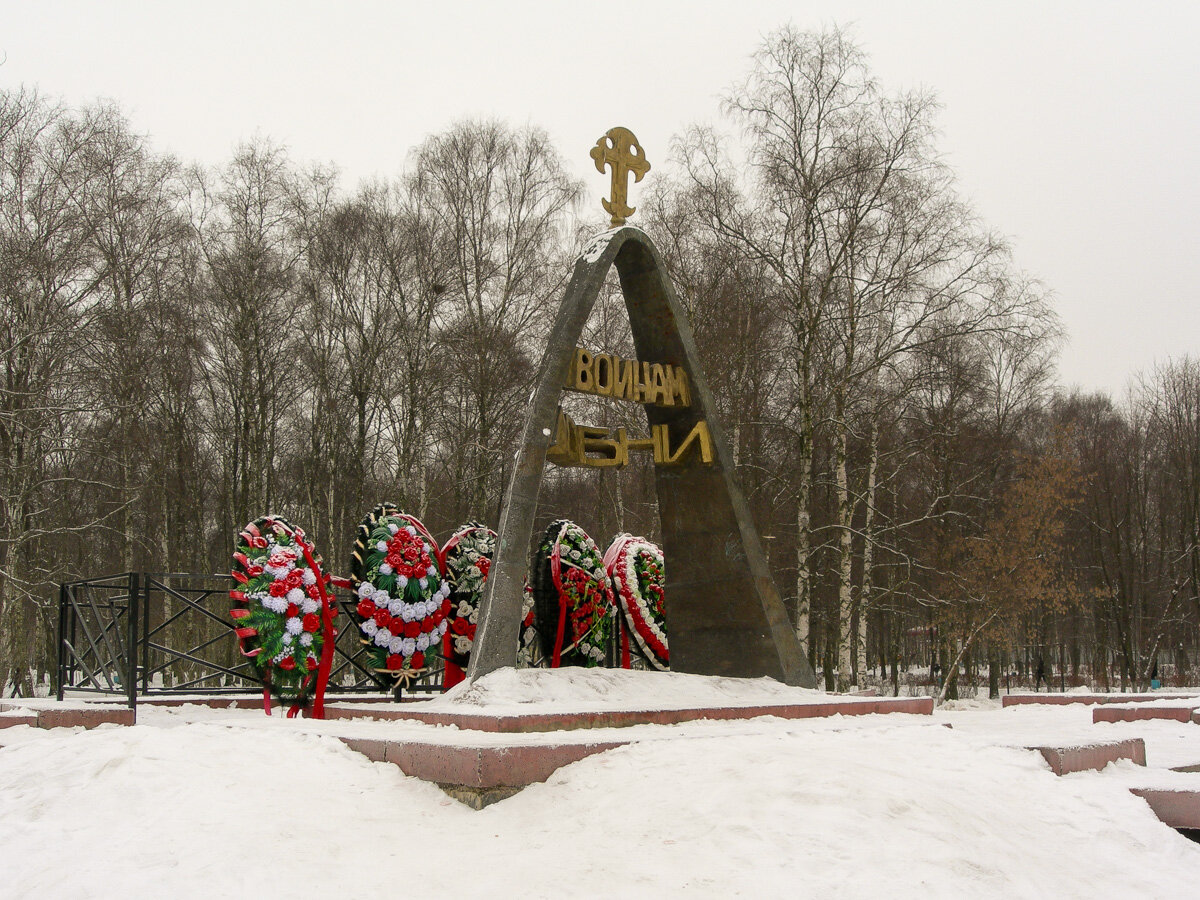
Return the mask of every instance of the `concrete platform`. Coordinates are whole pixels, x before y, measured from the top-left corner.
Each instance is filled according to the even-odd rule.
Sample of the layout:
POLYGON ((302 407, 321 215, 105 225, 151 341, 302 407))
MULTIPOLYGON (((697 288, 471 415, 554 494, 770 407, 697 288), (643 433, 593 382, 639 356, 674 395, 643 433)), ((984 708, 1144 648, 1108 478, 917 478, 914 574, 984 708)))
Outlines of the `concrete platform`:
POLYGON ((933 707, 932 698, 863 698, 821 703, 657 710, 542 713, 523 715, 439 712, 416 709, 363 709, 327 707, 327 718, 346 720, 370 718, 392 721, 411 721, 434 725, 453 725, 466 732, 457 743, 339 737, 346 746, 374 761, 393 763, 406 774, 438 784, 450 796, 476 809, 509 797, 530 784, 547 780, 558 768, 601 752, 628 744, 636 740, 558 741, 518 737, 523 734, 675 723, 705 719, 736 720, 768 715, 791 719, 896 712, 931 716, 933 707), (473 742, 469 731, 513 735, 511 742, 480 744, 473 742))
POLYGON ((1096 742, 1090 744, 1074 746, 1038 746, 1029 748, 1039 751, 1056 775, 1064 775, 1076 772, 1102 769, 1110 763, 1126 759, 1137 765, 1146 766, 1145 742, 1140 738, 1124 740, 1096 742))
POLYGON ((1002 695, 1002 707, 1030 704, 1055 705, 1074 704, 1101 704, 1146 702, 1167 699, 1200 699, 1200 694, 1190 693, 1167 694, 1159 693, 1130 694, 1080 693, 1059 694, 1043 693, 1002 695))
POLYGON ((933 715, 933 698, 905 698, 843 697, 835 701, 812 703, 646 710, 610 710, 579 712, 512 714, 475 711, 427 710, 416 708, 356 708, 335 704, 326 706, 326 719, 348 719, 407 720, 433 725, 453 726, 466 730, 505 733, 524 733, 599 728, 626 727, 649 724, 667 725, 703 719, 730 720, 770 716, 791 719, 895 713, 933 715))
MULTIPOLYGON (((458 708, 442 704, 430 710, 425 702, 392 702, 374 698, 338 698, 326 703, 326 720, 341 720, 351 727, 331 734, 350 748, 372 760, 396 765, 405 774, 433 782, 454 798, 477 809, 511 796, 530 784, 544 781, 562 766, 647 737, 630 732, 628 741, 609 732, 592 739, 581 731, 649 725, 668 725, 699 720, 742 720, 765 716, 793 719, 897 713, 932 716, 933 698, 881 698, 873 696, 817 696, 813 702, 800 702, 656 709, 612 709, 557 711, 542 706, 529 713, 514 712, 512 705, 500 707, 504 712, 489 712, 487 705, 458 708), (370 736, 348 736, 366 720, 455 727, 430 739, 404 728, 405 738, 391 737, 386 726, 370 736), (573 732, 560 737, 553 732, 573 732)), ((22 704, 12 719, 45 728, 65 725, 134 724, 134 711, 113 702, 40 700, 22 704)), ((193 696, 139 700, 139 705, 170 707, 196 704, 218 709, 262 709, 262 696, 193 696)))

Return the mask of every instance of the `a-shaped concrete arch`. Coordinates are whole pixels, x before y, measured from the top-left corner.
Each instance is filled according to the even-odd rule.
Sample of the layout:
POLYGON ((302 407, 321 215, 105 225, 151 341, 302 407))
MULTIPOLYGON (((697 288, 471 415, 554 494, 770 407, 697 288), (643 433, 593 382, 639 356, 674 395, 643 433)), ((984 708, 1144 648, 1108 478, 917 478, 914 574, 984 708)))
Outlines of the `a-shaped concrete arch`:
POLYGON ((599 235, 577 261, 543 357, 507 493, 468 674, 470 680, 516 662, 524 576, 546 456, 555 432, 558 408, 576 345, 611 265, 617 267, 639 361, 683 367, 691 385, 691 404, 671 406, 645 405, 649 426, 667 425, 672 443, 681 442, 701 420, 707 420, 713 448, 712 463, 701 464, 696 453, 684 465, 654 466, 667 579, 666 600, 672 671, 744 677, 771 676, 789 684, 815 687, 815 676, 795 637, 769 571, 749 511, 732 476, 732 458, 719 425, 709 417, 714 404, 701 371, 690 326, 654 246, 646 234, 629 225, 599 235))

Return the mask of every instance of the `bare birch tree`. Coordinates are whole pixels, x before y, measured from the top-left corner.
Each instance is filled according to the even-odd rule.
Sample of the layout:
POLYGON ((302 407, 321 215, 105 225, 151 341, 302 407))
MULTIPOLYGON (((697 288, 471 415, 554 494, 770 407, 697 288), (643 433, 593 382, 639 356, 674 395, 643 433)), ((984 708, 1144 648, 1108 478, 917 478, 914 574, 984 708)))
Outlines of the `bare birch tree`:
POLYGON ((426 140, 415 153, 407 187, 412 202, 419 205, 436 237, 447 294, 439 350, 445 354, 440 373, 449 393, 444 410, 443 445, 449 452, 466 515, 487 517, 489 501, 499 495, 501 477, 533 368, 528 358, 534 338, 546 327, 547 312, 569 275, 565 252, 569 214, 581 196, 581 184, 570 178, 544 132, 533 128, 514 130, 497 122, 466 121, 426 140))

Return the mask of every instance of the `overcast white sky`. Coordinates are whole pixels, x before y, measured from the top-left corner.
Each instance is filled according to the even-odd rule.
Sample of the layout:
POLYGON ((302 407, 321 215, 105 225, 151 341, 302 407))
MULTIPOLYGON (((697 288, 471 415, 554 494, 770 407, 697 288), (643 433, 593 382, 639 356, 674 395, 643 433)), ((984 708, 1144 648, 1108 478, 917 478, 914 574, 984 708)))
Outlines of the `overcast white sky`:
POLYGON ((636 132, 652 163, 665 163, 671 138, 691 122, 717 120, 719 94, 746 71, 748 57, 765 33, 788 21, 801 28, 848 25, 888 88, 932 87, 943 103, 941 148, 982 217, 1014 244, 1018 265, 1048 285, 1071 338, 1059 366, 1063 383, 1120 392, 1131 374, 1171 357, 1200 353, 1200 313, 1192 280, 1200 249, 1200 4, 1193 2, 1010 2, 817 0, 550 2, 242 2, 73 3, 44 0, 0 5, 0 87, 32 84, 75 105, 97 97, 113 98, 156 146, 190 161, 219 164, 239 141, 259 133, 287 144, 296 160, 334 161, 351 185, 360 177, 395 174, 418 141, 463 116, 489 116, 541 125, 597 198, 607 192, 607 178, 593 170, 587 151, 607 128, 620 123, 636 132))

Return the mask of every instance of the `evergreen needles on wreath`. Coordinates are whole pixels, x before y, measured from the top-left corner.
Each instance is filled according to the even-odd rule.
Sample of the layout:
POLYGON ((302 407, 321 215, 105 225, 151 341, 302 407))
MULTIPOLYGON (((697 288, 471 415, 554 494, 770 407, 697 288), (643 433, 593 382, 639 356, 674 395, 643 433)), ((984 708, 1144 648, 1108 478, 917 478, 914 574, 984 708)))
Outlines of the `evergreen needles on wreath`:
POLYGON ((479 607, 495 550, 496 533, 479 522, 470 522, 458 529, 442 550, 445 576, 451 588, 449 614, 450 660, 464 669, 468 664, 478 624, 479 607))
POLYGON ((560 520, 548 526, 539 549, 533 574, 536 619, 544 656, 549 659, 551 668, 566 665, 599 666, 605 663, 613 631, 614 598, 600 553, 593 540, 576 524, 567 520, 560 520))
POLYGON ((303 531, 279 516, 264 516, 247 525, 237 538, 232 576, 240 585, 229 594, 237 604, 231 611, 242 654, 252 660, 265 686, 273 693, 285 699, 301 699, 315 682, 313 675, 319 667, 325 638, 321 593, 323 577, 316 559, 303 531))
POLYGON ((644 538, 623 534, 616 537, 605 555, 605 565, 630 631, 642 653, 655 669, 669 670, 669 655, 665 616, 665 573, 662 549, 644 538))
POLYGON ((450 585, 441 578, 437 562, 437 544, 420 521, 388 504, 382 504, 371 513, 360 527, 360 537, 354 554, 352 587, 357 597, 354 616, 375 672, 398 680, 414 678, 426 672, 428 656, 434 656, 448 626, 450 585))

